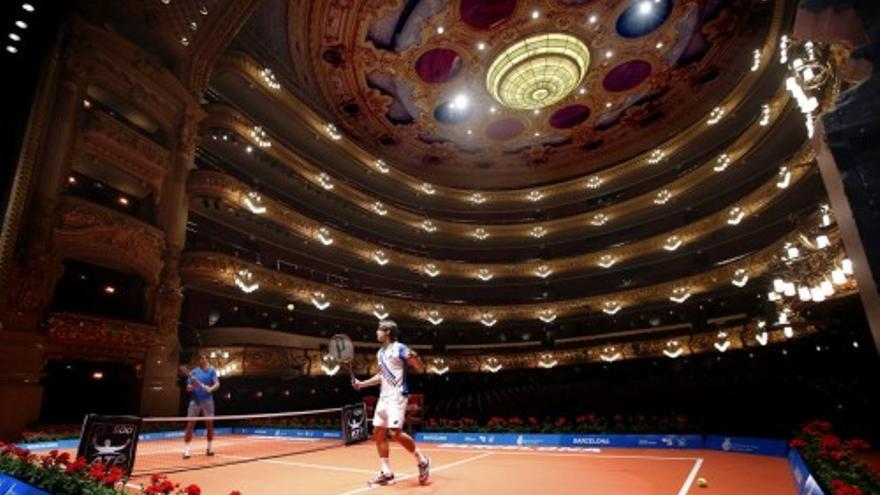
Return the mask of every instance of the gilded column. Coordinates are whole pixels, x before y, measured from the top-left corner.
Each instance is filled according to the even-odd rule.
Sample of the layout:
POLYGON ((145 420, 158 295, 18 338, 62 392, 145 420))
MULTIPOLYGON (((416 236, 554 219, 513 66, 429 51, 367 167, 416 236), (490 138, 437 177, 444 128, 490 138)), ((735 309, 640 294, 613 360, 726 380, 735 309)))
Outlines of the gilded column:
POLYGON ((143 385, 141 397, 141 415, 173 415, 178 413, 180 391, 177 385, 177 376, 179 348, 177 325, 183 296, 179 272, 179 260, 184 245, 188 212, 188 199, 186 193, 186 182, 193 163, 199 123, 204 112, 194 104, 186 109, 170 170, 165 178, 159 203, 159 224, 166 236, 166 245, 163 255, 163 268, 154 300, 153 319, 165 344, 148 349, 144 366, 143 385))

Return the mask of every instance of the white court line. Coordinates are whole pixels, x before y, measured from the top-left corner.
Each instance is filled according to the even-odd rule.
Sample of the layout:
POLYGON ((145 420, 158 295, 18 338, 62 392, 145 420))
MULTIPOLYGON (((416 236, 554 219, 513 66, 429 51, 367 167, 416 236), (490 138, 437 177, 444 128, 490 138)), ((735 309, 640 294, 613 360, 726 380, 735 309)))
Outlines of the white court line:
POLYGON ((217 454, 217 457, 236 459, 247 459, 255 462, 259 462, 283 465, 297 467, 302 467, 338 471, 359 473, 374 474, 375 470, 368 470, 364 469, 343 467, 328 465, 276 460, 270 459, 256 459, 252 457, 229 455, 223 455, 217 454))
POLYGON ((697 458, 693 467, 690 472, 688 477, 678 493, 678 495, 686 495, 694 481, 701 466, 703 462, 703 458, 697 458))
MULTIPOLYGON (((465 463, 470 462, 493 455, 495 452, 485 452, 479 455, 473 456, 448 464, 443 465, 439 467, 430 469, 432 474, 436 472, 445 470, 465 463)), ((351 495, 378 488, 367 486, 361 488, 349 491, 339 494, 340 495, 351 495)), ((412 473, 396 478, 396 482, 402 481, 417 476, 417 473, 412 473)))
POLYGON ((600 452, 570 452, 531 450, 509 450, 502 447, 495 449, 481 449, 477 450, 468 448, 448 447, 444 448, 440 447, 427 447, 419 446, 420 450, 424 452, 458 452, 469 453, 490 452, 495 455, 533 455, 551 457, 586 457, 594 459, 636 459, 670 461, 695 461, 701 458, 696 457, 680 457, 660 456, 638 455, 607 455, 600 452))

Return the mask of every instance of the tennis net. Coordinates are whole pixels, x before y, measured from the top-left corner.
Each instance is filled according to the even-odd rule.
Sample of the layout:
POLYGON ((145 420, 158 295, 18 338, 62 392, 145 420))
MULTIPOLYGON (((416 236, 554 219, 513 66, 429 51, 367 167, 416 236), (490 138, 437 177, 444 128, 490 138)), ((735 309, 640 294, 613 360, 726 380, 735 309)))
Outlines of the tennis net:
POLYGON ((363 419, 363 404, 357 406, 264 414, 228 415, 195 418, 183 417, 144 417, 141 421, 132 473, 134 477, 156 473, 163 474, 293 455, 339 447, 366 438, 366 423, 363 419), (191 441, 187 444, 185 438, 187 426, 195 419, 191 441), (214 435, 209 447, 207 436, 207 422, 213 423, 214 435))

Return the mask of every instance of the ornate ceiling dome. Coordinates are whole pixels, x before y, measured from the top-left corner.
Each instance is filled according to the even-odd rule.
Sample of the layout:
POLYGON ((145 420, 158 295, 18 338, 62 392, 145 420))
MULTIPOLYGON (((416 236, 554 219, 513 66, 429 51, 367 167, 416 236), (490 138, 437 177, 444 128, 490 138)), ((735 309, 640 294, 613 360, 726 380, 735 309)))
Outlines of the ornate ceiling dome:
POLYGON ((301 0, 288 3, 288 42, 291 70, 303 99, 334 123, 349 140, 396 168, 430 183, 460 188, 509 189, 550 183, 590 174, 650 150, 699 121, 732 92, 752 62, 751 53, 764 45, 773 24, 781 21, 772 3, 731 0, 540 1, 512 0, 442 0, 319 2, 301 0))

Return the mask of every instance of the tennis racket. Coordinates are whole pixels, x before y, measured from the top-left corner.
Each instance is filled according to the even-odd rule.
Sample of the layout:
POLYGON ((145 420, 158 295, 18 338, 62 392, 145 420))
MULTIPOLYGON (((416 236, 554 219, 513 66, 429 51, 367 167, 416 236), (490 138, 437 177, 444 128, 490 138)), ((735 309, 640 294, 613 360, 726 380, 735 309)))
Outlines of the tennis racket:
POLYGON ((336 334, 331 337, 329 342, 328 349, 330 355, 339 363, 347 366, 350 376, 351 382, 354 383, 356 379, 353 369, 354 347, 350 338, 344 334, 336 334))

